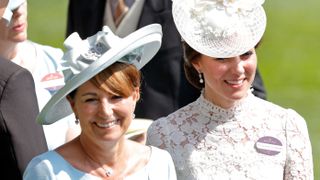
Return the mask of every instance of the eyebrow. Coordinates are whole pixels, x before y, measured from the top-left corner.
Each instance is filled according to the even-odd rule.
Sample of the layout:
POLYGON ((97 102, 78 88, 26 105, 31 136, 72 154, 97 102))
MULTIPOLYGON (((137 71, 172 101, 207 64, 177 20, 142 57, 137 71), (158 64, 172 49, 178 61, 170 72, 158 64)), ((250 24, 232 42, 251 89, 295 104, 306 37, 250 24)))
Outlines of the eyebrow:
POLYGON ((81 95, 82 97, 87 96, 97 96, 97 94, 92 92, 87 92, 89 93, 85 93, 81 95))

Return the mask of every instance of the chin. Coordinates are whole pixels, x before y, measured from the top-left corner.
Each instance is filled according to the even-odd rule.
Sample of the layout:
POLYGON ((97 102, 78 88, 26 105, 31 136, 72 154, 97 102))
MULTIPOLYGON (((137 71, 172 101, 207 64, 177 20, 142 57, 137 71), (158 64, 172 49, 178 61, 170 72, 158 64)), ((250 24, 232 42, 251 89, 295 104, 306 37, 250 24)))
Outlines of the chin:
POLYGON ((10 39, 12 40, 10 41, 18 42, 22 42, 27 40, 27 31, 23 31, 25 32, 21 32, 16 34, 12 34, 10 39))
POLYGON ((27 40, 27 36, 17 36, 19 37, 15 37, 11 40, 18 43, 20 42, 23 42, 27 40))
POLYGON ((247 95, 247 91, 242 91, 240 92, 236 92, 232 94, 230 98, 234 100, 240 100, 246 97, 247 95))

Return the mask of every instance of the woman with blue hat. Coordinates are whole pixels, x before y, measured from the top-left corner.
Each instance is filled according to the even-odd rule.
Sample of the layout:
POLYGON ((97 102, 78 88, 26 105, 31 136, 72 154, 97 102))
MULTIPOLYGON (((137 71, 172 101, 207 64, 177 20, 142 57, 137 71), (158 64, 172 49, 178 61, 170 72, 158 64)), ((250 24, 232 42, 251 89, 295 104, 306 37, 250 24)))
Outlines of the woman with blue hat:
POLYGON ((241 180, 246 179, 272 180, 295 179, 313 179, 313 173, 312 150, 305 120, 294 110, 281 107, 270 102, 260 99, 253 95, 250 89, 254 78, 257 65, 257 55, 255 49, 261 40, 266 27, 266 15, 262 5, 265 0, 173 0, 173 15, 176 26, 184 41, 185 65, 186 76, 190 83, 201 91, 201 96, 195 101, 166 117, 156 120, 148 129, 147 143, 167 150, 172 156, 176 169, 178 179, 184 180, 231 179, 241 180))
POLYGON ((77 33, 71 34, 65 41, 66 52, 63 58, 64 73, 66 78, 65 86, 58 91, 49 101, 38 116, 38 122, 42 124, 50 124, 74 112, 76 121, 81 125, 81 132, 78 137, 54 150, 35 157, 29 164, 24 174, 24 179, 132 179, 176 179, 175 171, 172 160, 168 152, 127 139, 125 135, 134 117, 134 111, 136 103, 139 99, 140 81, 140 70, 154 56, 160 47, 162 34, 160 25, 154 24, 142 28, 123 38, 114 35, 110 29, 106 26, 95 35, 82 41, 77 33))

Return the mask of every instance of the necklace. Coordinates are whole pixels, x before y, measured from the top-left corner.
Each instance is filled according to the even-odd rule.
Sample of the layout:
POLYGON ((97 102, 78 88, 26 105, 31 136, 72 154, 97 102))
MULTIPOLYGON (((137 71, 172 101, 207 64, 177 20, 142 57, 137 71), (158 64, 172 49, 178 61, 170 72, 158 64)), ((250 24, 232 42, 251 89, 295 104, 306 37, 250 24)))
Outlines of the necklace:
POLYGON ((105 171, 105 175, 108 177, 110 177, 112 175, 113 171, 111 168, 109 169, 110 168, 106 169, 102 166, 101 166, 104 170, 105 171))
POLYGON ((84 152, 87 158, 92 162, 94 162, 94 163, 99 165, 99 167, 100 167, 104 170, 104 174, 108 177, 111 177, 113 174, 113 169, 111 168, 106 168, 102 165, 91 158, 91 156, 87 153, 83 147, 81 142, 79 142, 83 152, 84 152))

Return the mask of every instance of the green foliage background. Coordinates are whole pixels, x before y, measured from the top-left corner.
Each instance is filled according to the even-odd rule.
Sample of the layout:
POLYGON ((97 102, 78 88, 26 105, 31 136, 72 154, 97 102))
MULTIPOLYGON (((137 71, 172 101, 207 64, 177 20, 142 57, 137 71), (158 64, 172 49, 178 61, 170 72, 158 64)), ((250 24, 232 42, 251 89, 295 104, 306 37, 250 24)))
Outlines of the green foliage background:
MULTIPOLYGON (((315 179, 320 179, 320 122, 319 124, 320 109, 319 105, 320 101, 320 72, 318 69, 320 66, 320 17, 319 9, 320 5, 320 0, 266 0, 264 6, 266 10, 268 19, 267 28, 262 45, 258 48, 259 66, 268 94, 268 100, 278 104, 282 106, 295 109, 299 113, 306 119, 308 126, 313 148, 315 179)), ((62 46, 65 36, 67 6, 68 0, 28 0, 29 20, 29 39, 40 43, 63 48, 62 46)))

